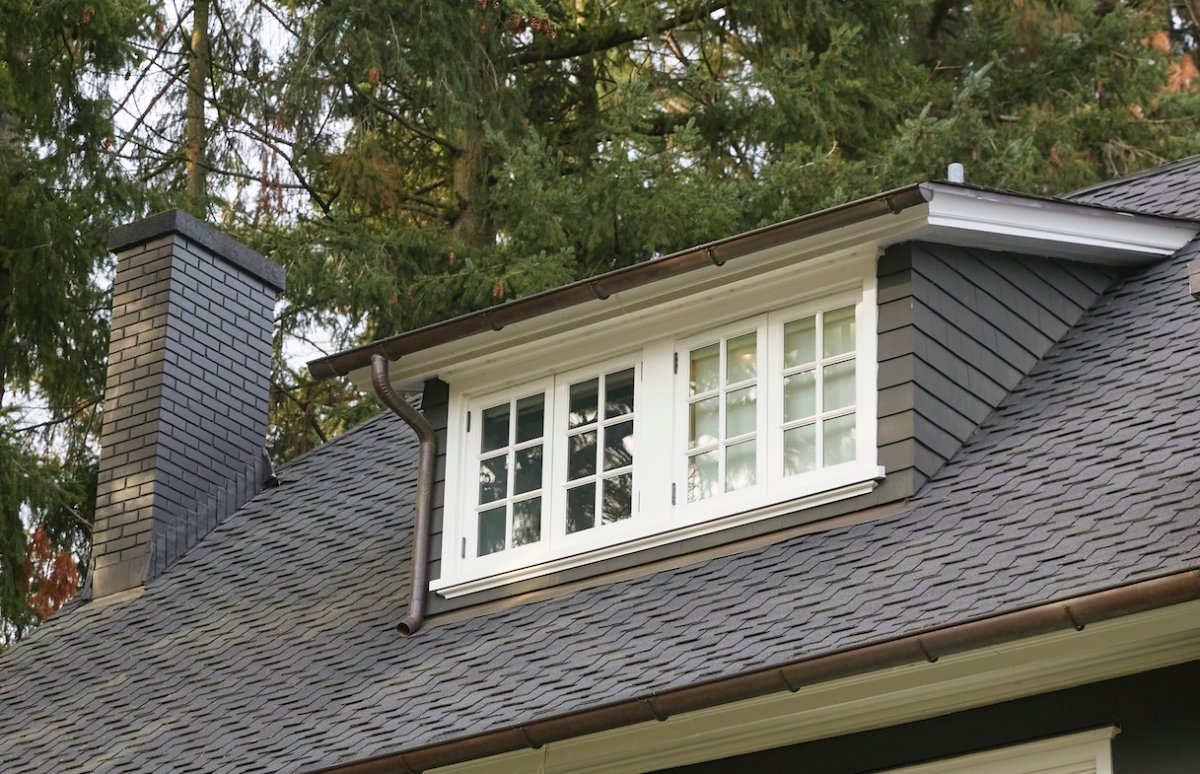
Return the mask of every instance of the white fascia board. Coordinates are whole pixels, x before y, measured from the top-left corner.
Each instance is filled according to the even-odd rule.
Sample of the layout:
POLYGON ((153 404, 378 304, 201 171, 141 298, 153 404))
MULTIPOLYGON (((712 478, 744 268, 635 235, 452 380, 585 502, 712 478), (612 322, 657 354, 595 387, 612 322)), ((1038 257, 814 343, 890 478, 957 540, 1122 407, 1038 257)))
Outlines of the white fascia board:
POLYGON ((939 658, 935 663, 917 663, 801 687, 795 694, 786 691, 548 744, 538 749, 522 750, 432 770, 440 774, 590 774, 652 771, 902 724, 1197 660, 1200 655, 1200 601, 1193 601, 1093 624, 1080 631, 1069 629, 939 658))
POLYGON ((1070 202, 989 191, 938 183, 926 184, 933 195, 929 202, 927 225, 909 237, 962 246, 1000 250, 1114 266, 1137 266, 1171 255, 1194 238, 1200 229, 1200 224, 1190 221, 1124 212, 1070 202))

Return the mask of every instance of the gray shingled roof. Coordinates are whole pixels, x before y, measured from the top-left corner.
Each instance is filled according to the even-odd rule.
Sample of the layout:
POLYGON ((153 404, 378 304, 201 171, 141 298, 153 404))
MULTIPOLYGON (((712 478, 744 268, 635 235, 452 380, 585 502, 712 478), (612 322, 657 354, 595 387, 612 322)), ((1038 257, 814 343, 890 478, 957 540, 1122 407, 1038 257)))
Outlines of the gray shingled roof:
POLYGON ((345 762, 519 723, 1128 582, 1192 566, 1200 550, 1200 454, 1196 449, 1195 410, 1200 403, 1200 306, 1187 292, 1185 263, 1200 253, 1199 242, 1110 291, 998 409, 906 513, 883 521, 807 535, 759 549, 426 629, 407 641, 395 635, 406 589, 415 443, 397 419, 383 415, 283 469, 284 486, 260 494, 135 599, 72 605, 0 659, 0 761, 5 771, 295 771, 345 762))
POLYGON ((1134 211, 1189 218, 1200 218, 1200 156, 1193 156, 1176 162, 1105 182, 1067 194, 1061 197, 1072 201, 1134 211))

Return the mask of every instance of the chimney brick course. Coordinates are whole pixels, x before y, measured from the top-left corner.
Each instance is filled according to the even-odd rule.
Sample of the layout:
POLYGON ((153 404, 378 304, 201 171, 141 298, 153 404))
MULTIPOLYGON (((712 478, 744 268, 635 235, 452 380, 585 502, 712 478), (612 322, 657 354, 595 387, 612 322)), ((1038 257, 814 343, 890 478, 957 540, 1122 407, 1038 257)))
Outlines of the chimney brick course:
POLYGON ((170 211, 113 231, 108 246, 119 256, 113 290, 113 312, 93 550, 92 594, 95 598, 136 587, 158 575, 261 488, 266 466, 264 451, 275 298, 284 285, 283 271, 276 264, 183 212, 170 211))

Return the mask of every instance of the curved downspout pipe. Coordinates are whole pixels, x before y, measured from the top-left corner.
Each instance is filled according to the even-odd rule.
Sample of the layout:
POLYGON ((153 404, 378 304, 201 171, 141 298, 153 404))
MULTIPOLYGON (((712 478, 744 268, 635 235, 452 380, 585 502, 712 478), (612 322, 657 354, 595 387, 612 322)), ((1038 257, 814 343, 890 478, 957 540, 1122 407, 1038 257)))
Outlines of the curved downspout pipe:
POLYGON ((382 402, 418 435, 419 451, 413 541, 411 582, 408 611, 397 627, 401 636, 406 637, 416 633, 422 626, 425 615, 425 600, 428 590, 428 573, 432 493, 434 484, 436 441, 434 428, 423 414, 397 395, 391 385, 389 375, 389 360, 380 353, 372 356, 372 384, 375 392, 382 402))

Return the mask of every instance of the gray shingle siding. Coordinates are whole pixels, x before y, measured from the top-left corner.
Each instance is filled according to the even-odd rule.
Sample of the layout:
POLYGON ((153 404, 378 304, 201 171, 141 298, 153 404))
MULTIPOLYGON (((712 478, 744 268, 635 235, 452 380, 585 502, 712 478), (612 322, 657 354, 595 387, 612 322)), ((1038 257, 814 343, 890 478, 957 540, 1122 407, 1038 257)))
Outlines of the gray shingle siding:
POLYGON ((1074 325, 1114 278, 1104 268, 1058 260, 918 242, 890 247, 879 262, 880 448, 896 458, 899 468, 914 468, 917 488, 934 475, 991 412, 1065 333, 1074 325))

